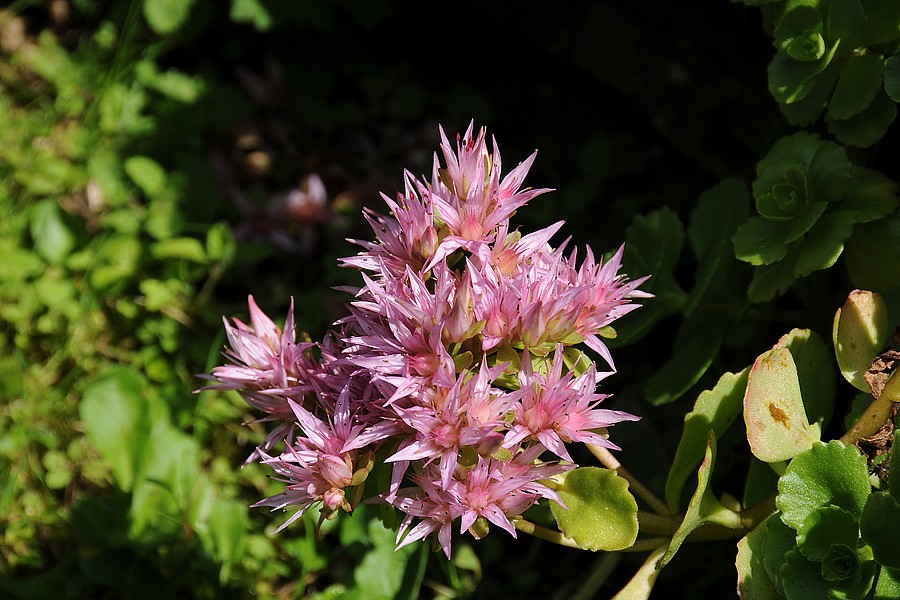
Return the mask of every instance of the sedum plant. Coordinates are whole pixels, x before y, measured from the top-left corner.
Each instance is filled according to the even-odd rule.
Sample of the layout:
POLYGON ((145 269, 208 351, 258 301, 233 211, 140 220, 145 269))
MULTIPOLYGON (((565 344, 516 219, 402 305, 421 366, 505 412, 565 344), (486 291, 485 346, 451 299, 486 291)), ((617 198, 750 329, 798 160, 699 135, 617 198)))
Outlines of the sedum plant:
POLYGON ((380 501, 403 514, 397 537, 398 548, 432 535, 449 559, 455 529, 481 539, 493 525, 515 537, 517 529, 536 530, 522 513, 543 500, 587 516, 613 504, 624 533, 598 537, 584 521, 554 509, 565 536, 591 549, 618 549, 632 544, 636 533, 636 504, 614 473, 578 469, 567 446, 579 442, 599 449, 616 448, 605 433, 615 423, 637 419, 629 413, 599 407, 608 396, 595 391, 599 382, 614 372, 613 359, 603 340, 616 319, 638 307, 632 300, 649 296, 637 288, 646 278, 629 281, 620 272, 621 249, 606 260, 597 260, 589 248, 580 262, 576 251, 548 244, 563 223, 524 235, 510 226, 510 217, 531 199, 549 190, 521 187, 535 154, 503 176, 499 149, 488 150, 485 129, 475 134, 472 125, 453 147, 441 131, 443 166, 436 155, 431 181, 417 181, 407 172, 405 191, 394 199, 383 197, 393 214, 365 213, 377 239, 357 242, 364 250, 342 263, 360 271, 363 282, 337 328, 318 344, 298 341, 290 312, 282 329, 265 315, 250 296, 250 324, 226 322, 230 363, 212 370, 213 388, 238 390, 248 403, 277 424, 253 456, 275 470, 285 489, 256 505, 297 510, 280 528, 286 527, 316 504, 323 520, 354 509, 362 502, 380 501), (602 371, 581 345, 596 352, 610 371, 602 371))
MULTIPOLYGON (((534 155, 503 177, 499 150, 488 151, 485 132, 469 128, 453 148, 444 133, 430 181, 417 181, 407 172, 405 191, 394 199, 383 197, 392 214, 365 213, 377 239, 357 242, 364 250, 341 263, 359 271, 364 285, 353 289, 348 313, 322 341, 313 344, 295 331, 293 307, 280 327, 249 297, 250 322, 226 321, 228 363, 212 369, 210 389, 236 390, 270 427, 270 433, 249 457, 270 467, 284 488, 255 506, 293 510, 279 531, 318 506, 320 525, 363 504, 378 504, 382 521, 395 529, 398 550, 426 538, 449 559, 458 535, 467 534, 479 541, 497 527, 516 537, 521 531, 562 545, 592 551, 649 553, 644 563, 620 592, 622 598, 648 598, 659 573, 686 543, 737 539, 738 594, 743 598, 887 598, 896 588, 897 548, 875 523, 900 516, 883 463, 891 444, 874 451, 865 443, 891 437, 895 401, 900 401, 893 365, 900 353, 891 348, 892 314, 881 294, 856 289, 835 315, 832 345, 812 329, 794 328, 742 371, 724 374, 688 411, 661 498, 614 459, 607 428, 636 416, 601 406, 608 396, 597 392, 598 383, 616 371, 608 343, 616 320, 653 297, 639 289, 647 277, 629 281, 620 271, 621 248, 603 261, 549 244, 562 222, 526 235, 510 228, 510 217, 530 200, 548 190, 521 187, 534 155), (746 441, 752 456, 742 498, 715 491, 718 452, 736 433, 746 441), (829 440, 842 386, 862 391, 837 438, 829 440), (593 454, 602 466, 586 465, 581 457, 593 454)), ((833 202, 847 212, 854 201, 838 184, 803 186, 805 173, 851 184, 853 168, 835 169, 842 148, 810 136, 795 136, 806 164, 774 159, 760 173, 772 193, 756 197, 762 213, 812 225, 833 202)), ((893 185, 875 175, 887 206, 893 185)))

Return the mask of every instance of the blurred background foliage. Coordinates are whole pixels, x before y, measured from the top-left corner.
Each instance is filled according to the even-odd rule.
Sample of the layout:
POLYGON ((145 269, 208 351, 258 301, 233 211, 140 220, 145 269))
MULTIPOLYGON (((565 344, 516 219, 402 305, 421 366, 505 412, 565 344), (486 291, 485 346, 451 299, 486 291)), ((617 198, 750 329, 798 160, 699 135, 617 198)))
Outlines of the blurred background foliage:
MULTIPOLYGON (((440 123, 451 137, 473 120, 497 138, 508 166, 539 150, 529 185, 557 188, 515 217, 528 230, 563 219, 574 243, 607 253, 629 238, 631 275, 654 274, 646 317, 623 330, 616 353, 621 372, 604 384, 618 405, 645 416, 643 423, 617 430, 623 462, 658 491, 677 442, 687 405, 673 401, 725 370, 739 371, 790 325, 820 327, 847 292, 824 270, 763 309, 748 308, 744 290, 753 269, 732 259, 708 311, 693 294, 696 264, 711 243, 722 244, 751 212, 747 183, 774 140, 792 130, 768 89, 766 69, 775 51, 760 10, 723 0, 706 0, 687 9, 669 2, 482 3, 466 0, 434 7, 409 1, 169 0, 17 0, 0 11, 0 596, 17 598, 473 598, 478 597, 591 598, 596 556, 533 539, 515 541, 499 535, 461 543, 451 564, 422 544, 394 553, 393 535, 365 511, 326 525, 317 540, 313 516, 273 537, 279 518, 247 506, 277 489, 260 466, 238 468, 265 431, 236 394, 196 393, 199 374, 221 361, 222 315, 243 315, 250 292, 270 315, 283 314, 293 295, 300 327, 317 340, 340 314, 346 297, 331 287, 354 282, 335 259, 356 252, 345 238, 370 238, 359 211, 402 188, 402 170, 429 175, 440 123), (328 196, 314 194, 312 176, 321 178, 328 196), (670 357, 683 354, 691 364, 672 363, 670 357), (733 208, 720 214, 724 195, 733 208)), ((722 562, 723 545, 684 548, 656 585, 687 598, 735 588, 732 568, 696 570, 701 561, 722 562)), ((868 165, 896 180, 897 144, 883 143, 868 165)), ((607 589, 619 589, 641 559, 627 556, 607 589)))

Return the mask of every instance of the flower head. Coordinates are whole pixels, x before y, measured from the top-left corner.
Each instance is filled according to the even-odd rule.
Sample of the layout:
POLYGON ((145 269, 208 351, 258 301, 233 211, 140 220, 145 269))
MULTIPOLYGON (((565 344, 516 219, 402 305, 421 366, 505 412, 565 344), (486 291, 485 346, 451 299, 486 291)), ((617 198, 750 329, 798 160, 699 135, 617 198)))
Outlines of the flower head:
POLYGON ((583 442, 614 448, 605 428, 636 416, 598 407, 608 396, 596 390, 604 376, 576 345, 589 346, 612 367, 612 356, 599 337, 605 327, 638 306, 631 301, 648 295, 637 289, 644 279, 629 281, 620 273, 622 248, 605 261, 596 260, 589 248, 579 264, 576 253, 550 244, 563 222, 526 235, 511 226, 510 218, 531 199, 550 190, 522 187, 534 154, 504 176, 496 142, 488 150, 486 131, 472 126, 452 145, 443 131, 430 182, 405 174, 405 191, 394 199, 382 196, 391 214, 364 211, 376 239, 356 242, 362 250, 341 263, 360 272, 361 286, 353 289, 346 317, 317 345, 296 342, 292 313, 281 330, 250 300, 251 324, 226 322, 230 364, 213 370, 216 389, 237 389, 252 406, 280 424, 257 453, 285 485, 283 491, 256 504, 276 509, 295 507, 297 511, 282 528, 319 503, 326 517, 357 506, 374 459, 391 465, 391 477, 374 497, 404 513, 397 537, 398 548, 434 534, 449 558, 455 528, 481 538, 493 525, 516 537, 515 520, 532 505, 545 500, 561 501, 547 480, 575 466, 566 445, 583 442), (286 449, 276 456, 269 452, 276 438, 285 438, 286 449))

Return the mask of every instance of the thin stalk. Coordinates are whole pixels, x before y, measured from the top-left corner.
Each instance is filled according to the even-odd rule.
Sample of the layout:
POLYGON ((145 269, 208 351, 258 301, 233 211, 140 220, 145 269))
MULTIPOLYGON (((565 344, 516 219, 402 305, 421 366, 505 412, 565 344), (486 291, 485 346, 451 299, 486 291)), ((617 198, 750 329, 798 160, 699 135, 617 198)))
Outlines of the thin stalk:
POLYGON ((562 546, 579 549, 582 549, 575 541, 567 537, 560 532, 541 526, 522 518, 515 518, 511 520, 516 529, 533 536, 562 546))
POLYGON ((891 400, 885 393, 874 399, 857 421, 840 440, 844 444, 849 446, 854 444, 861 438, 868 437, 878 432, 890 417, 893 404, 891 400))
MULTIPOLYGON (((696 541, 726 539, 741 537, 771 515, 776 510, 774 494, 761 503, 738 512, 740 519, 740 527, 733 528, 709 524, 697 528, 688 536, 687 541, 696 541)), ((638 516, 640 531, 644 533, 666 536, 672 536, 681 524, 685 515, 660 515, 638 510, 638 516)))
POLYGON ((634 494, 638 496, 647 503, 650 508, 660 515, 665 515, 667 516, 672 514, 666 503, 657 497, 654 493, 635 477, 605 448, 591 444, 585 444, 590 452, 607 468, 614 471, 629 483, 630 487, 634 494))

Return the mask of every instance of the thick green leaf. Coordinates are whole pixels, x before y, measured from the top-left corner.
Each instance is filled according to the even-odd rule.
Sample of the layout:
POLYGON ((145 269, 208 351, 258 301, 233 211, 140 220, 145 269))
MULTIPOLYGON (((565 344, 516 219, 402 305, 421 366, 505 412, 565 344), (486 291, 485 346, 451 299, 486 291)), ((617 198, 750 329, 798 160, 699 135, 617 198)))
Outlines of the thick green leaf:
POLYGON ((776 591, 774 583, 767 573, 763 562, 763 549, 767 534, 767 522, 763 521, 757 527, 747 534, 738 542, 737 549, 736 567, 737 573, 737 589, 739 597, 743 600, 778 600, 779 596, 776 591))
POLYGON ((701 259, 718 238, 731 236, 740 224, 747 220, 750 215, 750 196, 745 182, 738 178, 729 178, 720 182, 700 195, 694 208, 691 213, 691 220, 688 229, 688 237, 695 257, 701 259))
POLYGON ((868 21, 860 0, 830 0, 825 6, 824 27, 826 42, 829 46, 840 43, 842 53, 848 53, 864 44, 868 31, 868 21))
POLYGON ((394 551, 393 536, 377 519, 372 519, 369 526, 371 540, 377 545, 367 553, 360 564, 354 571, 354 580, 362 598, 374 600, 393 600, 400 591, 403 584, 404 574, 410 556, 415 550, 415 546, 407 546, 398 551, 394 551))
POLYGON ((659 562, 667 547, 664 543, 651 552, 638 570, 624 587, 614 596, 612 600, 648 600, 660 572, 659 562))
POLYGON ((208 262, 203 244, 197 239, 185 237, 176 237, 162 240, 153 244, 150 248, 151 255, 155 258, 162 260, 169 259, 183 259, 202 264, 208 262))
POLYGON ((645 393, 647 400, 651 405, 658 406, 675 401, 685 393, 702 377, 718 354, 724 337, 724 329, 706 324, 702 327, 698 322, 692 323, 686 320, 673 345, 673 357, 646 381, 645 393))
POLYGON ((839 121, 830 121, 828 125, 829 132, 835 135, 844 145, 862 148, 867 148, 878 142, 887 132, 891 124, 895 120, 897 113, 897 104, 886 95, 883 91, 879 91, 868 108, 864 111, 848 119, 839 121))
POLYGON ((743 400, 749 371, 749 367, 738 373, 724 373, 712 390, 706 390, 699 395, 692 411, 686 415, 684 429, 666 483, 665 493, 668 505, 674 512, 678 512, 683 487, 702 461, 705 453, 711 431, 718 439, 741 414, 743 400))
POLYGON ((273 20, 269 12, 260 0, 233 0, 230 13, 231 20, 235 22, 244 22, 253 24, 257 31, 266 31, 271 28, 273 20))
POLYGON ((126 367, 114 367, 86 387, 79 407, 80 417, 88 437, 106 462, 110 464, 117 483, 122 490, 129 491, 142 470, 151 429, 147 401, 143 393, 145 385, 143 380, 126 367))
POLYGON ((897 182, 877 170, 854 166, 851 172, 852 176, 850 183, 844 197, 837 207, 840 210, 853 212, 853 223, 864 223, 883 218, 895 211, 900 205, 898 194, 900 187, 897 182))
POLYGON ((62 264, 72 251, 75 245, 75 238, 64 222, 57 204, 54 200, 45 200, 34 205, 31 209, 30 233, 33 241, 35 252, 51 264, 62 264))
POLYGON ((777 49, 784 52, 793 59, 807 62, 819 60, 825 53, 825 42, 823 36, 823 25, 821 15, 813 6, 799 5, 786 11, 776 25, 774 31, 774 42, 777 49))
POLYGON ((894 51, 893 55, 886 59, 884 67, 884 87, 885 91, 890 98, 896 102, 900 102, 900 49, 894 51))
POLYGON ((779 107, 791 125, 806 127, 816 123, 824 111, 831 97, 838 78, 840 69, 838 64, 832 63, 821 73, 814 78, 812 87, 801 101, 790 103, 780 103, 779 107))
POLYGON ((557 491, 566 508, 555 502, 551 502, 551 510, 563 534, 572 539, 585 549, 614 551, 630 547, 634 542, 638 533, 637 504, 628 489, 628 482, 611 470, 594 467, 580 467, 561 475, 561 483, 557 491))
POLYGON ((816 76, 825 71, 831 62, 838 47, 832 47, 816 61, 800 61, 793 58, 785 52, 778 52, 768 66, 768 83, 771 94, 779 103, 788 105, 803 101, 815 87, 816 81, 816 76))
POLYGON ((220 573, 220 582, 225 583, 228 579, 231 566, 241 560, 246 539, 248 520, 247 508, 245 504, 236 500, 218 499, 212 507, 208 523, 210 536, 213 542, 214 551, 213 555, 222 566, 220 573))
POLYGON ((844 64, 832 97, 828 105, 827 114, 827 120, 844 120, 858 114, 870 106, 877 93, 882 86, 882 78, 884 70, 884 61, 882 56, 878 54, 864 54, 849 57, 844 64))
POLYGON ((828 553, 832 545, 838 544, 856 548, 859 536, 859 519, 838 506, 824 506, 811 512, 797 533, 797 547, 801 554, 812 560, 822 561, 828 553))
POLYGON ((164 170, 156 161, 144 156, 133 156, 125 160, 124 167, 127 174, 148 198, 155 198, 165 189, 166 183, 166 174, 164 170))
POLYGON ((211 261, 219 261, 227 263, 231 262, 236 250, 236 246, 233 231, 227 223, 221 222, 212 225, 207 232, 205 244, 205 252, 211 261))
POLYGON ((187 21, 189 14, 196 0, 145 0, 143 4, 143 13, 148 24, 155 33, 162 36, 175 32, 187 21))
POLYGON ((747 292, 750 301, 756 303, 769 301, 777 296, 785 293, 795 281, 794 268, 801 245, 795 244, 784 259, 773 264, 760 266, 755 269, 747 292))
POLYGON ((705 247, 705 251, 700 260, 694 280, 694 285, 687 299, 683 310, 685 317, 690 317, 700 305, 701 301, 710 293, 715 291, 714 281, 726 279, 729 270, 733 265, 733 246, 730 241, 730 237, 733 232, 729 232, 728 236, 721 236, 713 240, 710 245, 705 247))
POLYGON ((890 569, 883 566, 879 572, 874 594, 871 600, 895 600, 900 597, 900 570, 890 569))
POLYGON ((782 566, 779 573, 785 596, 793 600, 823 600, 829 598, 830 583, 822 577, 822 563, 806 559, 798 550, 789 550, 785 556, 785 562, 782 566))
POLYGON ((850 181, 852 165, 846 151, 841 145, 828 141, 820 141, 817 146, 813 158, 808 167, 808 177, 815 202, 834 202, 842 198, 850 181))
POLYGON ((789 348, 777 347, 758 356, 749 373, 743 411, 748 440, 753 455, 764 462, 776 462, 790 459, 807 450, 819 439, 819 425, 810 426, 804 408, 797 369, 789 348))
MULTIPOLYGON (((674 274, 684 242, 684 228, 677 214, 669 208, 662 208, 645 215, 638 215, 627 229, 623 264, 627 266, 629 273, 653 275, 645 287, 647 291, 667 297, 684 299, 685 294, 675 280, 674 274)), ((680 308, 681 303, 677 303, 673 308, 680 308)))
POLYGON ((772 469, 771 465, 751 456, 750 463, 746 479, 742 501, 742 505, 747 507, 756 505, 775 495, 777 488, 778 474, 772 469))
POLYGON ((835 314, 833 330, 833 342, 838 366, 845 379, 862 392, 872 392, 864 376, 874 358, 883 348, 892 330, 887 305, 880 294, 864 290, 853 290, 845 303, 835 314))
POLYGON ((783 595, 780 569, 784 565, 787 552, 793 550, 796 545, 796 531, 784 523, 779 512, 765 519, 767 533, 763 548, 763 564, 770 579, 776 583, 776 590, 783 595))
POLYGON ((715 497, 709 485, 710 477, 715 464, 716 452, 716 437, 710 432, 703 460, 697 472, 698 482, 697 488, 691 498, 681 524, 673 535, 668 548, 659 563, 658 568, 663 568, 674 556, 689 534, 700 526, 710 523, 733 529, 740 529, 742 525, 740 515, 724 507, 715 497))
POLYGON ((868 21, 868 37, 862 45, 866 47, 871 47, 900 38, 900 3, 894 2, 885 2, 881 0, 861 0, 862 5, 868 21))
POLYGON ((785 240, 784 232, 790 224, 783 222, 776 223, 755 215, 739 227, 732 238, 736 258, 756 266, 773 264, 783 259, 788 253, 788 244, 785 240))
POLYGON ((863 539, 872 549, 874 557, 881 565, 894 569, 900 569, 900 538, 897 534, 900 529, 900 502, 894 496, 887 492, 875 492, 870 495, 863 510, 859 525, 861 535, 863 539))
POLYGON ((818 333, 807 329, 794 329, 777 341, 776 347, 783 347, 789 350, 796 366, 801 392, 807 417, 810 423, 820 422, 823 427, 830 421, 833 410, 836 391, 835 372, 830 348, 818 333))
POLYGON ((786 471, 779 481, 776 504, 781 511, 783 521, 796 530, 800 529, 809 515, 818 508, 834 505, 842 508, 857 518, 861 515, 870 491, 866 461, 855 446, 845 446, 837 440, 827 443, 816 443, 811 449, 796 457, 790 462, 786 471))
POLYGON ((854 214, 848 211, 834 211, 826 214, 819 219, 803 241, 799 249, 793 273, 796 278, 802 278, 818 270, 827 269, 835 264, 843 251, 844 244, 851 236, 853 232, 853 220, 854 214))
POLYGON ((896 212, 884 219, 856 226, 854 234, 845 245, 844 257, 851 280, 856 287, 886 294, 900 288, 900 212, 896 212))
POLYGON ((651 278, 642 288, 656 297, 643 302, 643 308, 626 315, 616 327, 618 334, 617 338, 607 343, 612 348, 626 345, 643 337, 658 322, 683 308, 687 295, 675 279, 675 269, 679 261, 684 242, 684 232, 682 224, 676 213, 668 208, 662 208, 645 215, 638 215, 627 229, 623 263, 625 270, 632 276, 652 274, 651 278))

